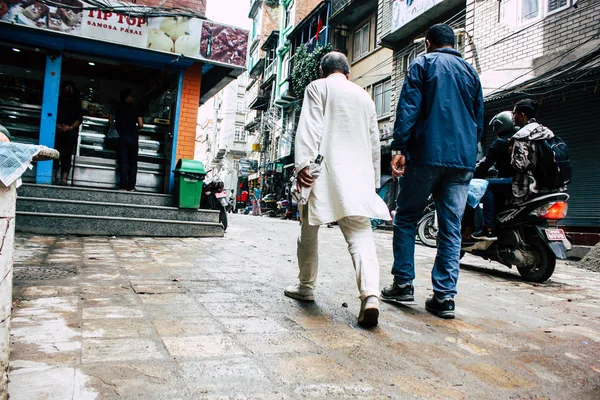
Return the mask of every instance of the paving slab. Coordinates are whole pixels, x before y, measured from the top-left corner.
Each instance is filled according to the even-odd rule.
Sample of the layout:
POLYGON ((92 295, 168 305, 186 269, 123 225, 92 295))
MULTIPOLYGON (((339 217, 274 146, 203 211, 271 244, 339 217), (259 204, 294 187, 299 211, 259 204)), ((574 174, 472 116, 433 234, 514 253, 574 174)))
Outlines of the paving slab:
MULTIPOLYGON (((597 400, 600 380, 600 274, 575 268, 564 262, 558 262, 554 276, 545 284, 525 283, 514 270, 467 255, 462 259, 455 320, 442 320, 426 312, 423 301, 432 293, 430 275, 436 250, 417 245, 416 258, 415 302, 401 304, 381 302, 379 327, 360 329, 356 320, 360 305, 353 268, 340 229, 321 229, 320 266, 315 302, 303 303, 284 297, 282 288, 297 281, 296 250, 298 222, 232 214, 225 238, 134 238, 49 236, 22 234, 16 236, 15 271, 27 271, 27 279, 15 281, 12 326, 9 394, 11 399, 285 400, 292 399, 568 399, 597 400), (69 276, 59 274, 59 270, 69 270, 69 276)), ((374 231, 383 288, 391 283, 391 232, 374 231)))

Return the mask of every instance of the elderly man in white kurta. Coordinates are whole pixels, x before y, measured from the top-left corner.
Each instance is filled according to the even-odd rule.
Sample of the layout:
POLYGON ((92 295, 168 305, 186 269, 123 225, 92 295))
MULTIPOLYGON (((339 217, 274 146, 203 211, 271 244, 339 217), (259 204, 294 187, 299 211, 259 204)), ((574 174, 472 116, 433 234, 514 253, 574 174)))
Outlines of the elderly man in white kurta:
POLYGON ((342 53, 332 52, 324 56, 321 63, 321 72, 324 78, 312 82, 306 89, 295 144, 295 163, 299 185, 312 188, 306 205, 301 207, 301 232, 298 242, 299 284, 285 288, 285 295, 303 301, 314 301, 314 292, 318 269, 318 231, 320 225, 333 221, 337 221, 346 240, 355 269, 361 304, 358 321, 361 326, 377 326, 379 311, 379 266, 369 218, 391 220, 387 206, 376 193, 380 178, 380 146, 376 112, 374 104, 367 92, 348 80, 350 71, 347 58, 342 53), (319 155, 323 156, 322 171, 316 179, 309 172, 309 166, 319 155))

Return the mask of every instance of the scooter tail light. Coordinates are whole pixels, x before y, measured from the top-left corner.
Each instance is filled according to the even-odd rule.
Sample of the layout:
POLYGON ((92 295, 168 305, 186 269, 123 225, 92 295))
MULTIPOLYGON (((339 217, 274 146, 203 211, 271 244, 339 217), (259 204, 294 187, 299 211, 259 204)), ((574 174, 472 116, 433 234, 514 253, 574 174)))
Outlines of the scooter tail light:
POLYGON ((545 219, 552 220, 560 220, 566 218, 568 206, 567 203, 563 201, 558 201, 560 202, 549 203, 539 207, 532 211, 530 215, 545 219))

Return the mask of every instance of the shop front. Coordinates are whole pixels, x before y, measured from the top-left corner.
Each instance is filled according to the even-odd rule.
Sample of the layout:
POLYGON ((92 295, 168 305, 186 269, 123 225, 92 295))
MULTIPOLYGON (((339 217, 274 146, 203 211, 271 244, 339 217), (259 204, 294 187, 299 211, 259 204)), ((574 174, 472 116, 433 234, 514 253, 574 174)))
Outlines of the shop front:
MULTIPOLYGON (((72 166, 68 178, 68 185, 114 189, 119 186, 118 146, 108 141, 106 135, 110 119, 119 103, 119 95, 123 89, 130 89, 141 111, 144 126, 139 132, 138 172, 136 190, 151 192, 169 193, 173 186, 173 170, 178 158, 193 158, 198 106, 242 72, 245 64, 247 31, 218 24, 191 16, 163 16, 147 7, 130 4, 127 15, 114 10, 94 10, 92 4, 68 2, 38 3, 38 8, 31 8, 31 2, 12 2, 0 17, 0 123, 8 128, 14 141, 54 147, 57 137, 57 116, 61 86, 68 82, 74 86, 77 103, 81 105, 82 120, 72 158, 72 166)), ((51 162, 43 162, 23 177, 24 181, 46 184, 56 181, 51 162)))

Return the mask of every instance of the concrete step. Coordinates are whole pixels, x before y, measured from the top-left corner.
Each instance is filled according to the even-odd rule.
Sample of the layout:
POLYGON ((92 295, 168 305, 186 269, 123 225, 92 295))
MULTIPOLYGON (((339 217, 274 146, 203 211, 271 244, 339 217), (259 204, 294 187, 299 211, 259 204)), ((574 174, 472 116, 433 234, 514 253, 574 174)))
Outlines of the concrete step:
POLYGON ((171 195, 137 192, 130 192, 113 190, 63 186, 28 184, 23 184, 17 191, 18 197, 25 197, 53 199, 112 203, 136 205, 144 205, 169 207, 173 205, 173 196, 171 195))
POLYGON ((223 226, 219 223, 147 219, 86 215, 44 213, 17 211, 15 224, 17 231, 37 234, 107 236, 138 236, 161 237, 224 237, 223 226))
POLYGON ((18 197, 16 206, 18 211, 52 214, 91 215, 100 216, 149 219, 219 223, 219 211, 209 210, 189 210, 172 207, 142 205, 130 204, 117 204, 105 202, 95 202, 75 200, 64 200, 40 198, 18 197))

